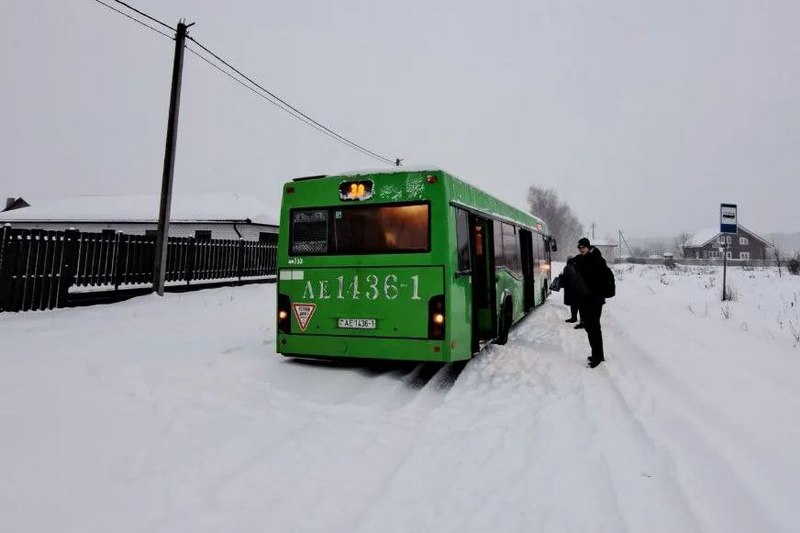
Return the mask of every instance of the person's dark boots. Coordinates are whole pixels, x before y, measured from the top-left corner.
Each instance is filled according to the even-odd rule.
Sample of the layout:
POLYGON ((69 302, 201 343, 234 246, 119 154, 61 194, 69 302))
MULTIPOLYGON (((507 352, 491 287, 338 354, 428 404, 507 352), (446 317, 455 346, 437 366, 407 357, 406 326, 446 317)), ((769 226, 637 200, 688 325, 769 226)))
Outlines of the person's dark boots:
POLYGON ((585 326, 583 322, 576 324, 574 327, 574 329, 585 329, 585 326))
POLYGON ((590 356, 587 360, 587 366, 590 368, 595 368, 603 362, 604 362, 604 359, 595 359, 591 357, 590 356))
POLYGON ((569 323, 573 323, 577 322, 577 318, 572 317, 570 318, 565 320, 565 322, 569 323))

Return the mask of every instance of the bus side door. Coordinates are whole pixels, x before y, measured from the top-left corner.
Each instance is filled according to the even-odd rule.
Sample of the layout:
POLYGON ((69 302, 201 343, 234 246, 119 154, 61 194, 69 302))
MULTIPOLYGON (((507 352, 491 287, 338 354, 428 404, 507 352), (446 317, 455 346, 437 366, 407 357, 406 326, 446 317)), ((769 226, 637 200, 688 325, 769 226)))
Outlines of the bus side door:
POLYGON ((495 298, 495 292, 493 256, 489 244, 492 233, 492 221, 471 213, 469 218, 471 231, 471 251, 473 298, 472 305, 473 309, 472 318, 472 350, 474 354, 481 348, 481 343, 488 342, 496 336, 495 325, 496 321, 495 298))
POLYGON ((536 304, 535 299, 535 288, 534 265, 532 233, 530 231, 521 229, 519 233, 522 267, 523 274, 524 308, 526 312, 533 308, 536 304))

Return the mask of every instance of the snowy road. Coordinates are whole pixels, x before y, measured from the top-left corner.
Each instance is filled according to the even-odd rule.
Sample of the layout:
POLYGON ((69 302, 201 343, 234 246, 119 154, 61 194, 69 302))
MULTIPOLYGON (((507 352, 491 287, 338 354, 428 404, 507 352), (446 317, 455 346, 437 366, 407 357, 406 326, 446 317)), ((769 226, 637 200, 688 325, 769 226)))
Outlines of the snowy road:
POLYGON ((582 367, 589 350, 584 333, 562 322, 567 313, 557 294, 513 330, 507 346, 491 346, 467 365, 323 364, 286 359, 274 353, 274 285, 254 286, 143 298, 111 306, 0 316, 3 349, 0 362, 0 531, 121 532, 235 531, 382 532, 428 531, 547 532, 787 532, 800 530, 800 509, 794 504, 800 488, 799 351, 791 332, 797 321, 798 278, 777 278, 765 272, 730 274, 741 296, 726 308, 718 303, 713 271, 668 273, 655 267, 630 267, 621 272, 617 297, 606 306, 603 319, 608 364, 592 370, 582 367))

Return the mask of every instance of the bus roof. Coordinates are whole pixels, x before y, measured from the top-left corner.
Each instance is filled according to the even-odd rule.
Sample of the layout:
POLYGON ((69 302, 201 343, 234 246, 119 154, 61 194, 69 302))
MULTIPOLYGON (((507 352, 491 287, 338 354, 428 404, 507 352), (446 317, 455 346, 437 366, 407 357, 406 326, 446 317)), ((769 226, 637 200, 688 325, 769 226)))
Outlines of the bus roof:
POLYGON ((549 235, 549 228, 546 222, 540 218, 510 205, 503 201, 436 166, 429 165, 427 166, 412 166, 353 170, 325 176, 315 176, 307 178, 299 178, 298 180, 325 178, 344 178, 364 176, 374 176, 396 174, 422 174, 429 173, 438 175, 450 181, 451 191, 451 200, 456 204, 482 212, 496 219, 525 224, 543 234, 549 235))

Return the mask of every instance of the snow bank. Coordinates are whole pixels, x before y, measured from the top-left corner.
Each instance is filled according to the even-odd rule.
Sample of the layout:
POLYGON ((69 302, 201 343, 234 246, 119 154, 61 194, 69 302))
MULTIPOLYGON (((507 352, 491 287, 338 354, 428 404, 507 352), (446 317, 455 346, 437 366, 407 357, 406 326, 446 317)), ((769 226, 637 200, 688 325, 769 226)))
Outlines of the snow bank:
POLYGON ((558 293, 513 330, 507 346, 491 346, 464 367, 381 363, 321 364, 282 358, 274 352, 274 284, 144 297, 115 305, 0 316, 3 350, 0 356, 0 531, 122 532, 235 531, 380 532, 404 531, 581 532, 590 531, 705 532, 798 531, 800 510, 794 501, 800 485, 797 375, 800 369, 797 337, 800 279, 765 270, 728 269, 738 300, 720 303, 721 270, 702 268, 667 270, 658 266, 618 266, 617 296, 603 310, 607 363, 592 371, 582 366, 589 351, 585 334, 562 322, 569 315, 558 293))

